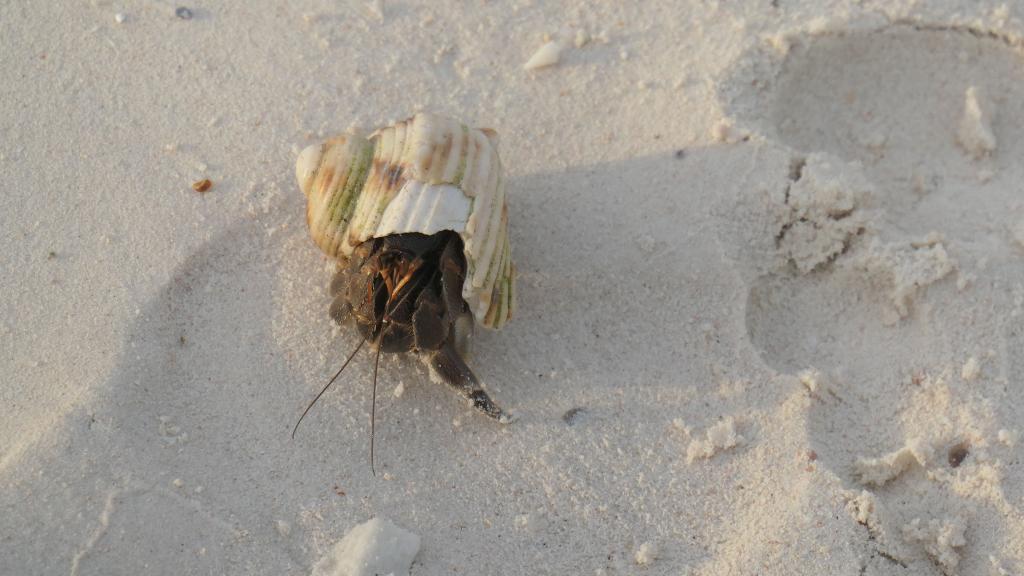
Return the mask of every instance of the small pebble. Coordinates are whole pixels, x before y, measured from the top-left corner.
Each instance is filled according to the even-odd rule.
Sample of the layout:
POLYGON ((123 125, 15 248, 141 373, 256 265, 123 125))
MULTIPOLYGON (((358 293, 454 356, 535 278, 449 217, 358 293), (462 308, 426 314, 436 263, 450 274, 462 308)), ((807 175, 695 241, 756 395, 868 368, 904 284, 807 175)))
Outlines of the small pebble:
POLYGON ((1013 447, 1016 443, 1018 435, 1016 431, 1013 431, 1005 429, 1000 429, 997 434, 998 440, 1005 445, 1009 447, 1013 447))
POLYGON ((648 566, 656 560, 658 553, 656 545, 649 542, 645 542, 637 549, 634 555, 634 559, 637 564, 641 566, 648 566))
POLYGON ((203 179, 193 183, 192 188, 197 192, 204 193, 211 189, 212 184, 211 180, 207 179, 203 179))
POLYGON ((580 407, 574 407, 567 411, 563 414, 562 419, 565 423, 571 426, 577 423, 585 414, 585 410, 580 407))
POLYGON ((179 19, 188 20, 192 19, 193 15, 192 11, 188 8, 183 6, 176 9, 175 14, 179 19))
POLYGON ((286 537, 290 535, 291 531, 291 526, 288 522, 281 520, 275 520, 275 526, 277 531, 281 536, 286 537))
POLYGON ((971 356, 968 359, 963 366, 961 372, 961 376, 963 380, 970 382, 978 379, 981 374, 981 366, 977 358, 971 356))
POLYGON ((114 17, 114 19, 116 23, 121 24, 125 22, 127 17, 126 14, 122 13, 116 13, 114 17))
POLYGON ((589 34, 585 30, 581 29, 577 29, 574 38, 574 44, 576 48, 581 48, 591 41, 591 39, 589 34))
POLYGON ((962 442, 950 448, 948 452, 948 463, 953 468, 957 468, 965 460, 969 453, 968 445, 964 442, 962 442))

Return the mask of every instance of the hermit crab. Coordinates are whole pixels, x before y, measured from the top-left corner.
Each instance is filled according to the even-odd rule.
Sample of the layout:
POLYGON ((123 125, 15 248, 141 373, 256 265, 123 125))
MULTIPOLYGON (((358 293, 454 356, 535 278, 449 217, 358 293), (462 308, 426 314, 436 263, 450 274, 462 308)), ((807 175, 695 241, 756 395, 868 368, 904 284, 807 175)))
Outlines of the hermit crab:
MULTIPOLYGON (((464 359, 475 322, 497 330, 511 318, 515 308, 514 267, 511 261, 505 188, 494 130, 471 128, 457 121, 434 114, 420 113, 411 118, 380 129, 365 137, 353 132, 307 148, 300 153, 296 165, 296 178, 307 199, 307 221, 312 238, 322 251, 339 262, 331 284, 330 316, 341 324, 352 318, 363 340, 301 416, 295 428, 367 341, 377 352, 374 367, 374 403, 380 352, 414 352, 427 364, 434 380, 445 382, 483 414, 505 423, 510 417, 491 400, 464 359)), ((371 468, 373 460, 373 414, 371 410, 371 468)))

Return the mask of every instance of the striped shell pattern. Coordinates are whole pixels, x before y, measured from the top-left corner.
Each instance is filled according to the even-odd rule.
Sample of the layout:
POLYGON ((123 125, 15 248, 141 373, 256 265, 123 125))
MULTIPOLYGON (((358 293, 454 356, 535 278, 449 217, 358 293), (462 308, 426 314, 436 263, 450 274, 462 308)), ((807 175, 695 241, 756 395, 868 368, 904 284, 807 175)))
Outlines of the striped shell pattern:
POLYGON ((307 199, 307 222, 314 241, 328 255, 344 262, 357 245, 371 238, 414 232, 430 235, 447 229, 461 235, 468 269, 461 294, 479 323, 489 328, 500 328, 514 312, 514 267, 511 261, 504 182, 497 150, 497 136, 492 130, 471 128, 455 120, 432 114, 420 113, 410 119, 379 129, 367 137, 349 133, 302 150, 296 164, 296 176, 307 199))

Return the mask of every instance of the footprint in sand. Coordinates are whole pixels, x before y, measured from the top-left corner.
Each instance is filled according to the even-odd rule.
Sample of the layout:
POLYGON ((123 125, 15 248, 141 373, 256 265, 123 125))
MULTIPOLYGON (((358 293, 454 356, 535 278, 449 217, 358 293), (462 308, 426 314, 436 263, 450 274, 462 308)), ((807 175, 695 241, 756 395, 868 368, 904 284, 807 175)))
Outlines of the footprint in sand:
POLYGON ((738 124, 790 153, 789 174, 776 191, 739 201, 737 210, 766 215, 733 243, 773 250, 770 267, 739 258, 755 275, 745 311, 748 336, 766 365, 802 379, 812 397, 807 418, 808 434, 815 457, 849 489, 852 518, 865 526, 872 553, 864 562, 881 574, 908 568, 924 573, 987 573, 992 558, 1014 568, 1024 562, 1022 495, 1004 492, 1002 478, 1022 475, 1013 422, 1022 422, 1024 397, 1024 323, 1019 318, 1024 267, 1012 233, 1024 210, 1019 194, 1024 152, 1024 56, 997 37, 955 30, 894 27, 868 32, 788 38, 774 44, 785 50, 752 54, 723 91, 723 105, 738 124), (977 538, 970 527, 985 525, 986 539, 977 538))

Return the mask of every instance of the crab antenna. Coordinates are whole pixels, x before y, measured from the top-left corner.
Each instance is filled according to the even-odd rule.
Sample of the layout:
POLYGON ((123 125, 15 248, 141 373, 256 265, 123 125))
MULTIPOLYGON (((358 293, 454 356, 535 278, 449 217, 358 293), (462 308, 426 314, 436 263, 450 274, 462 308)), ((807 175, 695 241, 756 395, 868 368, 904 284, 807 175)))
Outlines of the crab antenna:
POLYGON ((377 344, 377 350, 375 358, 371 406, 371 419, 370 442, 370 461, 371 473, 375 478, 374 453, 375 423, 375 408, 377 388, 377 378, 379 361, 384 330, 381 330, 377 344))
MULTIPOLYGON (((390 314, 410 297, 414 289, 425 277, 432 281, 438 271, 428 277, 416 274, 421 270, 420 265, 416 265, 406 275, 394 282, 394 286, 388 286, 389 292, 389 298, 384 308, 384 317, 381 321, 376 345, 377 349, 374 366, 371 407, 370 460, 371 474, 375 477, 375 461, 374 457, 375 435, 375 413, 378 373, 379 361, 383 339, 392 326, 390 319, 390 314), (397 301, 393 299, 401 292, 397 301), (414 281, 412 285, 407 284, 414 281)), ((415 261, 420 261, 419 256, 415 261)))
POLYGON ((349 356, 341 367, 307 407, 300 417, 293 429, 291 436, 294 439, 297 429, 306 415, 326 391, 336 380, 358 352, 366 341, 365 337, 349 356))

